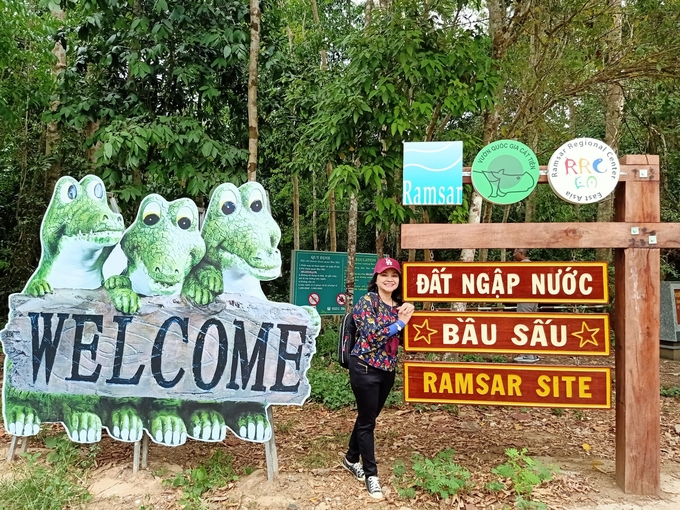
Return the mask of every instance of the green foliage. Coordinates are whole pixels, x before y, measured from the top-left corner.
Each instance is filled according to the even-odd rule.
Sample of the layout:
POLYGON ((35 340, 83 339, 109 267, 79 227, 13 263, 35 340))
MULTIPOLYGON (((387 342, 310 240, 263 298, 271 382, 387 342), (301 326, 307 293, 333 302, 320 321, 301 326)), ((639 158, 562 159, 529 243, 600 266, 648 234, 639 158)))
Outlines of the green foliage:
MULTIPOLYGON (((542 503, 525 499, 530 497, 535 487, 545 481, 551 480, 553 473, 558 469, 555 467, 548 467, 526 455, 528 450, 524 448, 520 451, 514 448, 509 448, 504 452, 508 458, 506 462, 492 469, 492 472, 502 478, 509 480, 516 495, 516 503, 519 508, 547 508, 542 503)), ((500 490, 498 484, 494 483, 492 488, 487 484, 488 490, 500 490)))
POLYGON ((349 382, 349 375, 347 370, 342 368, 337 362, 336 356, 338 333, 334 328, 326 325, 321 334, 316 338, 316 345, 317 351, 312 360, 310 368, 307 374, 311 387, 310 400, 321 403, 330 409, 335 410, 354 404, 355 400, 349 382))
POLYGON ((491 355, 490 360, 490 362, 495 363, 505 363, 508 361, 506 357, 502 355, 491 355))
POLYGON ((375 204, 366 211, 365 223, 387 232, 393 225, 409 220, 414 213, 394 198, 400 195, 402 142, 425 139, 427 129, 431 122, 434 127, 427 136, 442 136, 441 131, 449 127, 445 119, 480 112, 491 103, 497 77, 490 64, 488 41, 480 26, 464 30, 457 25, 455 2, 447 1, 433 3, 420 0, 395 0, 390 9, 375 10, 370 24, 364 29, 350 32, 338 47, 343 57, 333 68, 332 78, 318 96, 318 110, 310 119, 296 150, 297 159, 307 165, 320 165, 330 160, 335 166, 328 186, 340 196, 361 192, 375 204), (315 151, 307 150, 314 145, 315 151))
POLYGON ((467 489, 467 482, 470 477, 470 472, 454 462, 455 450, 447 449, 440 452, 432 459, 417 454, 412 456, 412 473, 407 471, 402 462, 397 462, 392 470, 397 482, 397 490, 400 496, 409 499, 414 497, 417 489, 421 489, 428 493, 445 499, 467 489))
POLYGON ((219 450, 216 450, 207 462, 192 469, 188 469, 181 473, 177 473, 174 478, 164 480, 164 484, 169 486, 182 488, 183 494, 179 502, 185 510, 197 510, 206 508, 201 498, 204 493, 214 488, 220 488, 230 482, 238 480, 238 476, 234 470, 232 464, 233 458, 219 450))
POLYGON ((332 365, 324 367, 314 366, 314 362, 307 373, 311 388, 310 399, 323 404, 331 410, 336 410, 354 404, 355 400, 354 395, 350 387, 348 371, 342 368, 336 363, 332 365))
POLYGON ((56 510, 75 507, 88 501, 92 497, 87 490, 87 472, 95 465, 94 460, 99 449, 98 445, 80 446, 73 443, 63 434, 46 438, 46 447, 51 450, 46 457, 46 463, 41 461, 41 453, 24 454, 25 461, 12 465, 12 473, 0 480, 0 499, 3 510, 23 510, 27 509, 56 510))
POLYGON ((485 362, 486 360, 484 356, 477 354, 465 354, 461 356, 461 361, 466 362, 485 362))
POLYGON ((680 398, 680 387, 675 386, 672 386, 668 387, 661 387, 660 391, 660 395, 664 397, 680 398))

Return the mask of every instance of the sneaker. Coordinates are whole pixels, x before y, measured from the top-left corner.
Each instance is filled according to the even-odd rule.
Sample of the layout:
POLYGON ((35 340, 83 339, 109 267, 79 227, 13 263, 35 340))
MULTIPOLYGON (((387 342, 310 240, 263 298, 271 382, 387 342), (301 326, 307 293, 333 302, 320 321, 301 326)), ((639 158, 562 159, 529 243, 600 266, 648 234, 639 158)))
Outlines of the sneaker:
POLYGON ((539 361, 539 357, 535 355, 521 355, 514 358, 514 361, 520 363, 535 363, 539 361))
POLYGON ((383 495, 381 487, 379 480, 377 476, 370 476, 366 478, 366 485, 368 492, 370 496, 376 499, 382 499, 383 495))
POLYGON ((358 462, 354 463, 350 463, 345 456, 342 462, 343 467, 355 476, 356 479, 363 482, 365 479, 365 474, 362 465, 358 462))

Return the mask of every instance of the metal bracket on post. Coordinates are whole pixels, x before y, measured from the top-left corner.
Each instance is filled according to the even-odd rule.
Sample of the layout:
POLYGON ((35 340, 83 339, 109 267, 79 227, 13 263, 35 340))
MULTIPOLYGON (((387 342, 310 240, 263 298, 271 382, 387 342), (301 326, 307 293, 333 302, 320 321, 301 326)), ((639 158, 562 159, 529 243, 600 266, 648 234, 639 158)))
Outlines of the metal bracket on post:
POLYGON ((265 449, 268 481, 273 482, 278 475, 278 459, 275 441, 274 428, 273 415, 271 405, 267 407, 267 416, 268 420, 271 425, 271 438, 265 442, 265 449))

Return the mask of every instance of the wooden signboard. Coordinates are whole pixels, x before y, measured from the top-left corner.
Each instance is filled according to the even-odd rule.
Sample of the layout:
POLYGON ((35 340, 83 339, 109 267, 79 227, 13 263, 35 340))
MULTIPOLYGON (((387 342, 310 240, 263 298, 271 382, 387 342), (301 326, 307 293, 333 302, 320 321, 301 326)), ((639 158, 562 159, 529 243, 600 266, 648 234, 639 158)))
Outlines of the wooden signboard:
POLYGON ((406 402, 465 404, 576 408, 594 408, 607 409, 611 407, 611 369, 607 367, 565 367, 489 364, 406 362, 404 366, 404 393, 406 402))
POLYGON ((529 263, 515 262, 502 263, 498 262, 482 263, 440 262, 434 263, 404 263, 403 273, 404 285, 404 301, 517 302, 566 303, 608 303, 608 292, 607 264, 603 262, 533 262, 529 263))
POLYGON ((610 350, 609 333, 609 318, 607 314, 556 314, 491 312, 487 313, 473 312, 420 312, 415 312, 405 329, 404 345, 405 351, 515 353, 567 355, 609 355, 610 350))

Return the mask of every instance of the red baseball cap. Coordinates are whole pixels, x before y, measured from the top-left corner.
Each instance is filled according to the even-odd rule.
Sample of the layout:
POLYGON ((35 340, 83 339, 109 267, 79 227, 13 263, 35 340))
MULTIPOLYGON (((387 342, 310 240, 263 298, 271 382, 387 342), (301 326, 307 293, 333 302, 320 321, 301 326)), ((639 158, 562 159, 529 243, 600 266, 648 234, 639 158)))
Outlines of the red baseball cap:
POLYGON ((388 269, 395 269, 401 275, 401 268, 399 262, 392 258, 386 257, 378 260, 374 269, 374 274, 378 274, 388 269))

